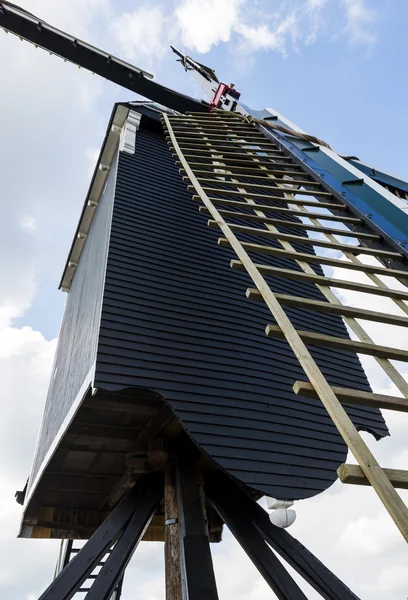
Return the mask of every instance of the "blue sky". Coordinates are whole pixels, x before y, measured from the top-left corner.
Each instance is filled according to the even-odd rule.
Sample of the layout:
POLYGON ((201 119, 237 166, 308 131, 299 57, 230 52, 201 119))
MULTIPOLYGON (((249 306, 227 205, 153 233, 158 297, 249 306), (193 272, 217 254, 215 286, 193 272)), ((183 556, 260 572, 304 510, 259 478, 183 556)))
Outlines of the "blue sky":
MULTIPOLYGON (((254 108, 272 107, 305 130, 323 139, 341 153, 358 155, 362 161, 408 179, 407 154, 406 83, 408 3, 403 0, 149 0, 21 0, 21 5, 51 23, 154 73, 157 81, 198 97, 200 92, 169 50, 170 43, 216 70, 220 80, 235 83, 244 103, 254 108)), ((3 142, 0 146, 1 191, 0 250, 0 366, 3 396, 3 416, 0 433, 0 589, 9 600, 35 600, 52 575, 58 544, 15 539, 21 512, 12 495, 22 487, 28 474, 47 389, 50 369, 66 297, 57 288, 114 101, 134 99, 131 93, 49 55, 0 31, 0 123, 3 142), (26 565, 21 578, 21 561, 26 565)), ((401 542, 370 490, 354 490, 336 485, 330 491, 300 506, 292 532, 328 563, 363 599, 399 600, 406 597, 407 560, 401 542)), ((274 598, 228 535, 225 544, 214 549, 222 598, 269 600, 274 598), (223 575, 234 571, 234 578, 223 575)), ((123 598, 161 599, 161 548, 145 545, 138 565, 132 567, 129 578, 139 590, 123 598)), ((405 427, 393 414, 387 417, 394 436, 375 447, 386 466, 399 468, 408 462, 405 427)))

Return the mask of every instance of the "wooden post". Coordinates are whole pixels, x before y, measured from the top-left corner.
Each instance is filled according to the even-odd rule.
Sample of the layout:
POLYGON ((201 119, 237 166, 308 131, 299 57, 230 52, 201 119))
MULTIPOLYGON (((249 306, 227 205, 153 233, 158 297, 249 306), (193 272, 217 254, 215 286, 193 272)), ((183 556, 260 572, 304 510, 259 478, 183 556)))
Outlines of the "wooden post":
POLYGON ((173 471, 172 467, 168 466, 165 472, 165 492, 164 496, 165 526, 165 569, 166 591, 166 600, 182 600, 181 576, 180 557, 180 539, 176 492, 173 471))

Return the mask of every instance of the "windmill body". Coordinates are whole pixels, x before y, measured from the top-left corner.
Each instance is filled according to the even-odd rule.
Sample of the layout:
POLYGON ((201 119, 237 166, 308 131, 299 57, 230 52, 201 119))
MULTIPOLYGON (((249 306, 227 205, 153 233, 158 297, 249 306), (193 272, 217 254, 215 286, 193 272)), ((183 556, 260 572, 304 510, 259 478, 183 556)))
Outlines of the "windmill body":
POLYGON ((356 157, 342 157, 271 110, 254 111, 243 105, 235 87, 218 82, 214 71, 177 52, 184 67, 197 78, 210 102, 194 100, 150 81, 152 76, 58 30, 5 1, 0 4, 0 23, 12 32, 148 97, 151 101, 119 102, 114 107, 60 283, 67 301, 33 465, 25 491, 17 493, 17 500, 24 505, 20 537, 64 540, 56 578, 40 599, 71 598, 77 590, 88 591, 87 599, 119 598, 126 565, 140 540, 165 541, 167 598, 218 598, 208 542, 221 542, 223 523, 227 524, 280 599, 306 597, 274 555, 275 550, 327 599, 349 599, 357 597, 290 535, 273 525, 255 500, 272 496, 271 507, 284 511, 294 501, 323 493, 339 477, 347 483, 372 484, 403 535, 408 537, 408 515, 394 487, 407 487, 406 471, 382 470, 357 433, 365 429, 379 439, 389 434, 379 408, 408 411, 407 400, 372 393, 357 353, 372 354, 405 397, 408 387, 390 359, 407 361, 407 352, 374 343, 355 318, 407 327, 407 292, 388 288, 377 276, 387 274, 406 285, 408 220, 404 182, 360 163, 356 157), (343 305, 330 288, 344 288, 392 299, 405 314, 401 316, 343 305), (326 252, 327 248, 344 253, 346 268, 367 274, 374 286, 328 277, 326 267, 341 263, 326 252), (354 453, 359 465, 345 465, 348 449, 354 453), (371 267, 359 259, 364 254, 378 259, 371 267), (72 544, 75 539, 89 540, 80 552, 72 544), (351 340, 346 324, 358 339, 351 340))

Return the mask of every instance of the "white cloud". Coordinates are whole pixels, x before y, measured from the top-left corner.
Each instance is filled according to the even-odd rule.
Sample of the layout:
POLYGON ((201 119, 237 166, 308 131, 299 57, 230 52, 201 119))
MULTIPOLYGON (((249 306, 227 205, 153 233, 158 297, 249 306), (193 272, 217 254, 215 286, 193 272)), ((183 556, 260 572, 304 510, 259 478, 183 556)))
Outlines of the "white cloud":
MULTIPOLYGON (((145 5, 132 12, 124 13, 114 19, 111 25, 111 32, 114 38, 119 45, 121 52, 126 59, 131 60, 136 60, 143 59, 143 64, 150 63, 155 59, 160 59, 168 49, 168 45, 166 42, 168 33, 165 29, 165 15, 161 6, 145 5)), ((136 65, 142 68, 144 65, 136 65)))
POLYGON ((22 219, 21 223, 21 227, 26 230, 31 231, 35 231, 36 229, 36 219, 31 216, 27 215, 22 219))
POLYGON ((374 27, 377 16, 377 11, 367 5, 366 0, 344 0, 347 20, 346 31, 351 45, 357 46, 364 45, 371 46, 377 41, 377 36, 374 27))
POLYGON ((242 18, 241 9, 247 0, 182 0, 175 9, 175 14, 176 20, 180 29, 181 40, 184 45, 201 53, 206 53, 214 46, 222 42, 225 43, 230 41, 233 31, 239 28, 242 18))

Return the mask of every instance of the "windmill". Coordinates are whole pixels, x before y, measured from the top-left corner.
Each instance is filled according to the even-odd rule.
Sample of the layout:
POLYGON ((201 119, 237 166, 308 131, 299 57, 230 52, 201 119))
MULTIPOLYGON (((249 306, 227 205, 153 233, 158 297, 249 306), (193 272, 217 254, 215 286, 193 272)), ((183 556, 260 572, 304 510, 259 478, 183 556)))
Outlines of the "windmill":
POLYGON ((114 106, 98 161, 60 283, 67 302, 37 448, 27 488, 16 497, 24 505, 21 537, 63 539, 56 578, 40 599, 69 598, 82 590, 88 599, 119 598, 124 571, 139 541, 165 541, 167 599, 188 598, 196 600, 218 598, 209 543, 221 541, 223 523, 227 525, 280 599, 306 598, 274 554, 281 554, 325 599, 349 599, 357 597, 282 527, 293 518, 291 503, 324 492, 338 477, 346 483, 372 485, 406 540, 408 536, 408 513, 395 488, 407 486, 407 472, 380 467, 357 431, 366 429, 379 439, 389 433, 378 408, 408 411, 406 399, 372 393, 356 353, 371 354, 406 398, 408 385, 390 360, 408 361, 406 351, 373 343, 359 321, 368 320, 406 328, 407 317, 343 305, 330 288, 340 288, 392 299, 406 315, 408 291, 388 287, 379 277, 384 274, 406 284, 408 224, 405 183, 364 165, 354 157, 340 157, 323 142, 304 133, 276 113, 248 109, 233 86, 219 82, 214 71, 176 51, 185 69, 196 77, 210 101, 195 100, 154 82, 150 74, 56 29, 8 2, 0 2, 0 26, 24 39, 146 97, 147 101, 119 102, 114 106), (323 266, 339 266, 368 275, 370 285, 325 276, 323 266), (267 495, 275 525, 256 501, 267 495), (359 465, 344 464, 350 448, 359 465), (346 261, 328 255, 327 248, 343 253, 346 261), (369 266, 361 259, 367 255, 378 260, 369 266), (80 550, 72 540, 88 540, 80 550), (345 324, 358 338, 350 340, 345 324))

